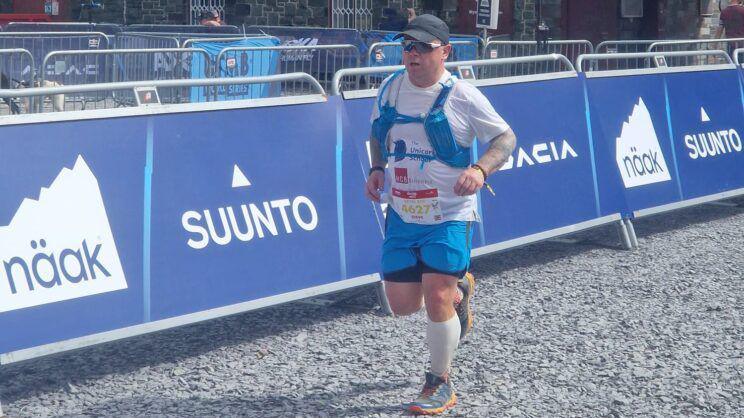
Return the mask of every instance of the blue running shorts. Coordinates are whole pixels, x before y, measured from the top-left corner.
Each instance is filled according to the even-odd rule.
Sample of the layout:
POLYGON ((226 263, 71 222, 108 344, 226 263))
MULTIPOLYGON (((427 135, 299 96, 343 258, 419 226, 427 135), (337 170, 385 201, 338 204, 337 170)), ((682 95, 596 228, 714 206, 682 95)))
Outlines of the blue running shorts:
POLYGON ((469 267, 472 236, 472 222, 462 221, 449 221, 434 225, 423 225, 404 222, 392 208, 388 208, 386 217, 385 238, 382 249, 382 268, 384 280, 395 282, 421 282, 423 273, 440 273, 454 276, 462 278, 469 267))

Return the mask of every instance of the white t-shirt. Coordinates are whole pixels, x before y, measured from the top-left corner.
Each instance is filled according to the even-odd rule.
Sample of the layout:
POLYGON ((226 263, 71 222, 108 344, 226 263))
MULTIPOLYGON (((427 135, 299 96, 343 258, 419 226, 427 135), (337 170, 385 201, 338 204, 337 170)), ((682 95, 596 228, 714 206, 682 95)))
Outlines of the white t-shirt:
MULTIPOLYGON (((405 221, 420 224, 435 224, 451 220, 466 221, 479 221, 476 196, 459 196, 455 194, 454 187, 460 175, 466 169, 451 167, 436 159, 425 163, 414 157, 399 158, 391 156, 388 160, 384 197, 405 221), (394 202, 394 197, 407 198, 405 202, 394 202)), ((484 145, 510 128, 499 115, 485 96, 474 85, 456 80, 445 103, 444 110, 456 141, 459 145, 470 148, 476 136, 484 145)), ((442 88, 442 84, 453 77, 446 70, 439 82, 427 88, 419 88, 411 83, 406 72, 395 78, 386 89, 382 102, 383 106, 388 100, 401 115, 420 116, 428 114, 442 88)), ((394 124, 385 140, 388 151, 414 154, 435 155, 422 123, 394 124)), ((380 115, 376 100, 371 119, 374 120, 380 115)), ((382 84, 388 83, 390 76, 382 84)))

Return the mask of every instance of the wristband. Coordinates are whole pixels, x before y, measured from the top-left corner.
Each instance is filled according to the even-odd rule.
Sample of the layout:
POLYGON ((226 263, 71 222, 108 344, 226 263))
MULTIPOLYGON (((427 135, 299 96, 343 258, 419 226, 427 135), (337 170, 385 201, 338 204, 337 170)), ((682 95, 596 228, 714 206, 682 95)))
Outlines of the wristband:
POLYGON ((476 169, 481 172, 483 176, 483 180, 485 181, 487 177, 487 173, 486 172, 482 167, 477 164, 472 164, 471 167, 472 168, 476 169))
POLYGON ((471 167, 481 172, 483 176, 484 185, 489 192, 495 197, 495 193, 490 185, 485 181, 487 177, 487 173, 486 172, 480 165, 476 164, 472 164, 471 167))
POLYGON ((380 171, 384 173, 384 168, 380 166, 372 166, 369 171, 368 176, 372 175, 372 173, 376 171, 380 171))

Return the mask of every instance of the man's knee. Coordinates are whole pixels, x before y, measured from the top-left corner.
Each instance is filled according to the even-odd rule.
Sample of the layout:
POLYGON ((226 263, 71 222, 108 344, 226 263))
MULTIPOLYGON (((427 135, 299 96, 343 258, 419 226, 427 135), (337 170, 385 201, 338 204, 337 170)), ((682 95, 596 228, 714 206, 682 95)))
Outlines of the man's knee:
POLYGON ((436 274, 428 273, 424 275, 423 283, 424 281, 423 290, 426 307, 429 318, 436 322, 444 321, 450 318, 454 313, 454 300, 455 300, 457 277, 441 274, 436 274))
POLYGON ((399 316, 407 316, 413 314, 417 312, 421 309, 423 305, 423 300, 413 301, 398 302, 396 303, 390 302, 390 306, 392 311, 394 315, 399 316))
POLYGON ((389 304, 391 309, 395 315, 402 316, 409 315, 419 311, 423 305, 423 297, 420 283, 407 283, 385 282, 385 289, 389 304))
POLYGON ((453 290, 448 287, 440 287, 442 288, 427 289, 425 296, 425 300, 427 305, 434 306, 442 306, 454 303, 454 297, 453 290))

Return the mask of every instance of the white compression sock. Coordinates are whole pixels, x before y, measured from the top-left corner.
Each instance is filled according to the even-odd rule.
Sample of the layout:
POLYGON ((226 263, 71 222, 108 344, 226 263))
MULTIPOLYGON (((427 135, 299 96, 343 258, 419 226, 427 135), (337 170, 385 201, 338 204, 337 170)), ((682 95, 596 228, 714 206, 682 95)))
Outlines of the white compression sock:
POLYGON ((427 316, 426 340, 429 348, 431 361, 431 372, 438 376, 442 376, 449 371, 450 367, 455 351, 458 347, 461 328, 458 316, 454 315, 450 319, 443 322, 434 322, 427 316))

